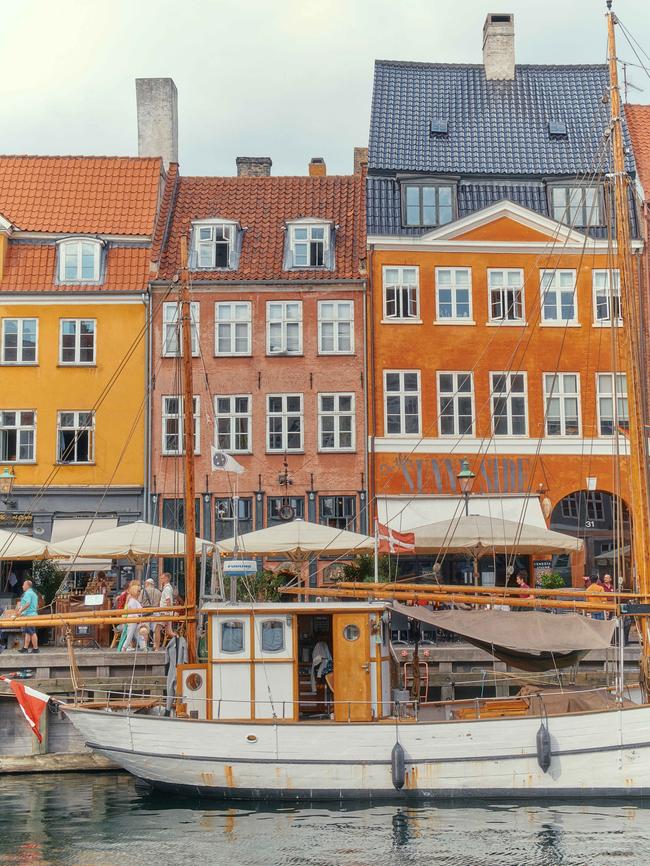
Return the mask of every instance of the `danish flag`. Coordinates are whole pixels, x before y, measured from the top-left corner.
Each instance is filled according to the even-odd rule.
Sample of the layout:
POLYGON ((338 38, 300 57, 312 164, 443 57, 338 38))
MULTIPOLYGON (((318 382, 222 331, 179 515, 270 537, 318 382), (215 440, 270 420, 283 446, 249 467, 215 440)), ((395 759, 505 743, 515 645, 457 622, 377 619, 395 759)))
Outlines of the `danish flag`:
POLYGON ((381 553, 413 553, 415 550, 415 534, 412 532, 399 532, 390 528, 387 526, 378 522, 377 524, 378 540, 378 551, 381 553))
POLYGON ((42 742, 42 736, 39 729, 39 720, 50 699, 48 695, 24 685, 17 680, 12 679, 2 676, 0 679, 7 683, 13 692, 23 713, 35 736, 42 742))

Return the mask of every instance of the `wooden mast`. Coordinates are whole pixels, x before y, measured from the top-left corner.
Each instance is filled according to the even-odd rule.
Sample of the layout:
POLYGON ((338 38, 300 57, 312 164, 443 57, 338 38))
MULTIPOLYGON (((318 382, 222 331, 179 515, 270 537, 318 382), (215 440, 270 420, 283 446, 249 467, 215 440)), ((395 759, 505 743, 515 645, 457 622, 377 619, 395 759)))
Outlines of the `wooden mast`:
MULTIPOLYGON (((623 338, 620 346, 621 366, 626 372, 628 399, 630 458, 629 467, 635 575, 635 589, 646 597, 650 584, 650 538, 648 504, 647 445, 642 407, 644 403, 642 396, 644 384, 642 380, 640 310, 638 293, 631 262, 629 215, 629 178, 626 172, 622 120, 622 107, 618 75, 615 32, 616 17, 611 9, 612 1, 607 0, 608 56, 610 83, 611 141, 612 162, 615 200, 616 238, 616 262, 619 269, 623 318, 623 338)), ((637 620, 642 650, 640 662, 640 684, 646 701, 650 696, 650 643, 646 616, 637 620)), ((614 385, 614 400, 616 404, 616 389, 614 385)))
POLYGON ((181 268, 179 292, 181 327, 181 350, 183 390, 184 495, 185 529, 185 589, 187 609, 187 639, 189 664, 197 661, 197 638, 196 581, 196 541, 195 508, 194 443, 194 422, 191 317, 191 308, 189 296, 187 238, 183 235, 180 240, 180 256, 181 268))

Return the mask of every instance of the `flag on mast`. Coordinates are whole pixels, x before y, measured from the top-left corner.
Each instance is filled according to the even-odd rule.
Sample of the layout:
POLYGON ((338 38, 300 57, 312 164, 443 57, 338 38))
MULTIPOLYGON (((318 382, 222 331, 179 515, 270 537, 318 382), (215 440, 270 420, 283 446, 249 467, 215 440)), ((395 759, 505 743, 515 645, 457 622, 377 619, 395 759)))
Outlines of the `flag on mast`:
POLYGON ((411 553, 415 552, 415 534, 412 532, 398 532, 381 523, 377 522, 378 543, 378 549, 380 553, 411 553))
POLYGON ((245 470, 243 466, 236 461, 233 457, 226 452, 218 449, 212 445, 211 450, 211 467, 213 471, 221 471, 230 472, 238 474, 242 474, 245 470))
POLYGON ((48 695, 24 685, 19 681, 3 676, 0 679, 7 683, 13 692, 24 716, 38 740, 42 743, 42 736, 39 729, 39 720, 50 699, 48 695))

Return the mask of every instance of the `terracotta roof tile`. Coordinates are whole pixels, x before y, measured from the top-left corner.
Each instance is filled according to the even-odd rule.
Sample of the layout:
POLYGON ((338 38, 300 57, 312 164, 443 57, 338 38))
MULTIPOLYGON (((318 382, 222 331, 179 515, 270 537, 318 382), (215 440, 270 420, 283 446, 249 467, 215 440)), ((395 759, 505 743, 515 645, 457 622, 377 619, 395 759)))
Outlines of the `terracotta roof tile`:
POLYGON ((650 201, 650 105, 626 105, 625 110, 628 128, 631 138, 639 179, 644 189, 645 199, 650 201))
POLYGON ((160 158, 37 156, 0 156, 0 213, 21 230, 49 232, 136 235, 152 236, 158 201, 161 171, 160 158))
POLYGON ((192 220, 219 217, 240 222, 245 229, 238 271, 194 272, 196 278, 214 280, 291 280, 302 281, 318 279, 359 279, 360 259, 365 258, 365 220, 362 177, 353 175, 321 177, 182 177, 178 179, 171 223, 161 259, 160 276, 165 279, 171 279, 179 268, 179 242, 182 235, 189 235, 192 220), (335 271, 283 270, 285 221, 300 217, 314 217, 333 221, 337 225, 335 271))

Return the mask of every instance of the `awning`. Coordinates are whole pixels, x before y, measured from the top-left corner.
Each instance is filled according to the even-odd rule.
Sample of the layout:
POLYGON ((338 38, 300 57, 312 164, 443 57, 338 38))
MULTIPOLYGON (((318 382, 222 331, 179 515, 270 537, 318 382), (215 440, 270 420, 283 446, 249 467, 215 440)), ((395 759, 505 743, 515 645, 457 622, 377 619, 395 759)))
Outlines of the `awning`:
MULTIPOLYGON (((452 496, 436 496, 392 497, 378 497, 377 504, 379 521, 398 531, 409 531, 423 525, 447 520, 464 514, 465 503, 462 497, 452 496)), ((469 514, 508 520, 542 528, 547 527, 538 496, 490 496, 476 495, 469 498, 469 514)))
MULTIPOLYGON (((55 543, 89 533, 115 528, 118 522, 117 518, 98 518, 92 519, 55 517, 53 523, 51 541, 55 543)), ((70 559, 57 559, 57 565, 63 570, 77 572, 105 570, 111 569, 111 559, 79 559, 74 562, 70 559)))

